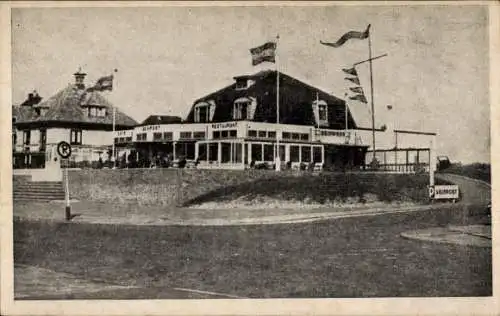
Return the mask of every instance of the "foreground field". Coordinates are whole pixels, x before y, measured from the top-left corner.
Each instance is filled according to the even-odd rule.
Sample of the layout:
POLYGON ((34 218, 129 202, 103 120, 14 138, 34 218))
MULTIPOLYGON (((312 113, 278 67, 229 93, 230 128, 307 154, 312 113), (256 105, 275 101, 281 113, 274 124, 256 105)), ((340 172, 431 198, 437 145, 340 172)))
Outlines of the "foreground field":
MULTIPOLYGON (((133 294, 133 298, 170 298, 165 288, 185 288, 231 294, 242 297, 263 298, 324 297, 456 296, 487 296, 492 294, 491 249, 430 243, 401 238, 400 233, 410 230, 454 224, 475 223, 484 219, 463 212, 458 207, 454 210, 430 211, 369 217, 339 219, 317 223, 258 226, 199 227, 166 226, 162 227, 52 223, 41 221, 15 221, 15 262, 65 273, 87 280, 142 288, 133 294)), ((79 298, 130 298, 130 292, 107 291, 91 295, 69 296, 79 298)))

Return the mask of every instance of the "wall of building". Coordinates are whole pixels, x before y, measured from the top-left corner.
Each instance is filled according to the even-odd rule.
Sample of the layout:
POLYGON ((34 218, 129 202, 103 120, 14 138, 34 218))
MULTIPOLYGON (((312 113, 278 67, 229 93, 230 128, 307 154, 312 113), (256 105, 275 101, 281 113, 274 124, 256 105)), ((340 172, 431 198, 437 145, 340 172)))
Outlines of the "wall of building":
MULTIPOLYGON (((113 133, 108 131, 82 130, 82 145, 100 146, 107 145, 111 145, 113 137, 112 138, 113 133)), ((71 128, 48 128, 47 131, 47 144, 56 144, 62 141, 70 142, 71 128)))

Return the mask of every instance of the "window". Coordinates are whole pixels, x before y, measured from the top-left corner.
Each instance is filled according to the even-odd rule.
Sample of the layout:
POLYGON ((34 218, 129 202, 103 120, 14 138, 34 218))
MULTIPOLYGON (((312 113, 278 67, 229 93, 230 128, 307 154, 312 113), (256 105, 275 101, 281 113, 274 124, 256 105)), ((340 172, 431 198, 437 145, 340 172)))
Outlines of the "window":
POLYGON ((317 163, 321 163, 322 161, 322 147, 316 146, 314 146, 313 149, 313 162, 317 163))
POLYGON ((264 144, 264 161, 274 161, 274 146, 271 144, 264 144))
POLYGON ((230 130, 229 133, 229 137, 232 138, 236 138, 237 134, 237 131, 235 130, 230 130))
POLYGON ((257 137, 257 131, 255 130, 248 130, 248 137, 257 137))
POLYGON ((285 139, 291 139, 291 133, 287 132, 282 132, 282 138, 285 139))
POLYGON ((268 134, 268 138, 276 138, 276 132, 272 131, 269 131, 268 134))
POLYGON ((198 160, 207 160, 207 144, 199 144, 198 151, 198 160))
POLYGON ((180 132, 180 137, 178 138, 183 139, 191 139, 192 137, 192 133, 190 132, 180 132))
POLYGON ((292 133, 292 139, 295 140, 299 140, 300 138, 300 137, 299 133, 292 133))
POLYGON ((251 102, 247 100, 243 100, 245 101, 235 101, 234 105, 233 106, 233 119, 236 120, 246 120, 248 117, 248 110, 250 106, 251 102))
POLYGON ((309 139, 309 134, 305 133, 301 133, 303 134, 300 134, 300 139, 306 141, 309 139))
POLYGON ((245 78, 240 78, 236 80, 236 84, 235 88, 238 90, 242 89, 246 89, 248 86, 248 80, 245 78))
POLYGON ((193 134, 193 138, 196 139, 204 139, 205 137, 205 132, 194 132, 193 134))
POLYGON ((154 141, 158 141, 162 140, 162 133, 160 132, 157 132, 153 133, 153 139, 154 141))
POLYGON ((252 160, 257 161, 262 161, 262 144, 252 144, 251 147, 252 156, 252 160))
POLYGON ((266 135, 266 131, 258 131, 258 137, 261 138, 266 138, 267 134, 266 135))
POLYGON ((31 132, 30 130, 26 130, 24 131, 23 132, 23 144, 26 145, 30 145, 31 132))
POLYGON ((132 142, 132 137, 126 137, 125 140, 127 142, 132 142))
POLYGON ((138 133, 136 136, 137 141, 146 141, 147 137, 147 134, 145 133, 138 133))
POLYGON ((318 106, 318 110, 319 120, 322 121, 326 121, 327 119, 327 106, 324 104, 319 104, 318 106))
POLYGON ((47 130, 45 128, 41 128, 40 131, 39 151, 45 151, 46 147, 47 137, 47 130))
POLYGON ((223 130, 222 132, 221 130, 221 137, 223 138, 227 138, 228 136, 228 131, 227 130, 223 130))
POLYGON ((216 143, 210 143, 209 146, 209 155, 208 160, 211 161, 218 161, 218 144, 216 143))
POLYGON ((163 139, 166 140, 172 140, 173 138, 173 133, 171 132, 164 132, 163 135, 163 139))
POLYGON ((73 145, 81 145, 82 143, 82 130, 78 129, 71 129, 70 134, 70 144, 73 145))
POLYGON ((215 139, 219 139, 220 137, 220 131, 214 131, 213 134, 213 138, 215 139))
POLYGON ((301 161, 304 162, 310 162, 311 160, 311 147, 309 146, 302 146, 301 149, 301 161))
POLYGON ((12 134, 12 146, 14 152, 16 150, 17 138, 17 134, 18 133, 14 132, 12 134))
POLYGON ((292 146, 294 145, 290 146, 290 161, 293 162, 299 162, 300 160, 300 147, 298 146, 292 146))
POLYGON ((194 121, 198 123, 205 123, 210 121, 210 104, 206 102, 202 102, 202 103, 195 105, 194 114, 194 121))

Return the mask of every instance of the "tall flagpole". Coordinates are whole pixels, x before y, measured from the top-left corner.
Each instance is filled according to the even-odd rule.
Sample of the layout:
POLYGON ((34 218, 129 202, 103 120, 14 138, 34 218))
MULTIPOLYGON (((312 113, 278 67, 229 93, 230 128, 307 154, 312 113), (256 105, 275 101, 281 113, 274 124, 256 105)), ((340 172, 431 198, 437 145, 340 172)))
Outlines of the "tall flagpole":
POLYGON ((276 37, 276 48, 275 52, 276 68, 276 119, 277 128, 276 139, 277 148, 276 146, 276 158, 275 156, 276 171, 281 171, 280 151, 279 138, 278 133, 279 129, 278 128, 280 123, 279 106, 279 97, 280 99, 279 89, 280 83, 279 85, 280 79, 279 66, 278 49, 279 33, 276 37))
POLYGON ((373 161, 375 161, 376 154, 375 139, 375 120, 374 107, 373 78, 372 58, 371 37, 371 31, 369 31, 368 36, 369 56, 370 78, 371 101, 372 122, 372 126, 373 154, 373 161))
MULTIPOLYGON (((112 126, 113 134, 112 132, 113 137, 112 144, 112 156, 113 168, 116 168, 116 160, 115 143, 115 139, 116 111, 116 104, 112 104, 113 111, 112 120, 112 126)), ((114 75, 117 71, 117 69, 114 69, 113 77, 112 88, 114 88, 116 80, 115 81, 114 75)))

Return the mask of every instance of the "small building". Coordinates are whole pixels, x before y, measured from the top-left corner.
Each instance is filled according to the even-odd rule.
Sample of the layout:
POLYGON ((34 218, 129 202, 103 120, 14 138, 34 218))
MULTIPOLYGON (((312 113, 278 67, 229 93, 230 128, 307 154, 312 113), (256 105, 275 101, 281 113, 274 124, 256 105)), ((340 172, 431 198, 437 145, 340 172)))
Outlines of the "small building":
POLYGON ((185 120, 179 121, 147 120, 142 124, 132 129, 115 132, 115 142, 122 160, 134 160, 141 161, 140 166, 148 166, 166 158, 173 160, 184 159, 195 162, 199 168, 231 168, 242 169, 253 165, 264 164, 273 167, 279 155, 282 164, 289 167, 297 167, 301 165, 312 165, 343 169, 364 167, 368 144, 364 144, 357 132, 357 125, 345 101, 283 73, 279 74, 279 122, 277 122, 277 72, 270 69, 251 75, 236 76, 232 84, 212 93, 195 100, 185 120))
MULTIPOLYGON (((22 168, 43 168, 47 159, 56 159, 56 157, 48 157, 52 148, 62 141, 70 143, 73 149, 70 159, 70 165, 85 165, 95 163, 100 159, 104 161, 109 158, 111 145, 113 140, 113 106, 100 92, 86 90, 84 81, 86 74, 79 71, 74 74, 75 82, 62 89, 54 95, 44 100, 35 92, 29 94, 27 99, 21 104, 12 108, 12 115, 13 133, 12 137, 13 147, 13 164, 15 169, 22 168)), ((115 108, 115 130, 126 130, 137 126, 137 121, 115 108)))

